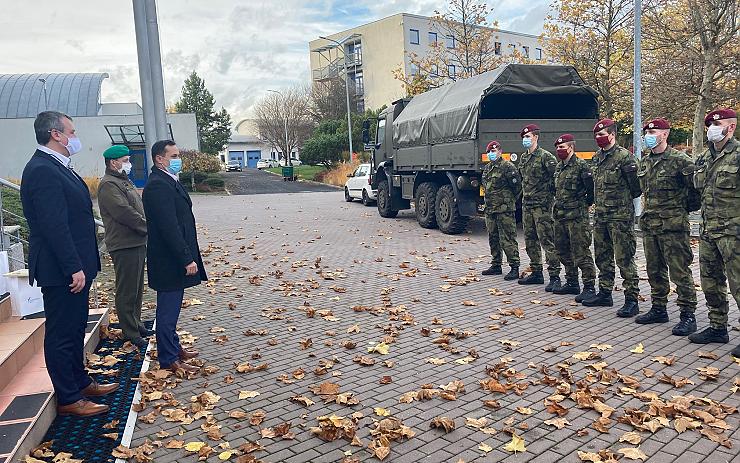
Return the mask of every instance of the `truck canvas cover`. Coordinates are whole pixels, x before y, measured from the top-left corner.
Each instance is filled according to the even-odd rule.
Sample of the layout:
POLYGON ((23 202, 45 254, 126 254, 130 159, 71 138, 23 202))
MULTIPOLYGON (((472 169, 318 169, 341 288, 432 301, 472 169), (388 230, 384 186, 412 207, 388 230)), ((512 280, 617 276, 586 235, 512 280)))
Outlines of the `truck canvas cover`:
POLYGON ((483 99, 497 95, 550 95, 584 97, 586 101, 596 102, 596 93, 586 85, 572 66, 507 64, 493 70, 439 87, 415 96, 394 121, 394 145, 398 147, 445 143, 472 139, 476 138, 483 99))

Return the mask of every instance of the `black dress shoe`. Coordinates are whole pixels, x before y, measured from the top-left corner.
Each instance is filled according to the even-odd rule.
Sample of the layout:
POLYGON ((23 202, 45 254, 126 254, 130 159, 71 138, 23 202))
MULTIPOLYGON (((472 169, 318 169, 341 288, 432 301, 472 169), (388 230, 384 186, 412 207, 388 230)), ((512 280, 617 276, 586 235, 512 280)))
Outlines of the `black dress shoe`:
POLYGON ((731 352, 731 355, 737 358, 740 358, 740 345, 736 346, 731 352))
POLYGON ((515 280, 519 278, 519 267, 517 266, 512 265, 509 272, 504 276, 504 280, 509 281, 515 280))
POLYGON ((633 299, 626 299, 624 305, 617 311, 616 315, 621 318, 629 318, 634 316, 639 313, 639 309, 638 302, 633 299))
POLYGON ((589 307, 595 307, 599 306, 604 307, 609 307, 613 306, 613 301, 611 291, 600 289, 598 293, 591 297, 582 301, 582 305, 589 307))
POLYGON ((596 295, 595 288, 594 284, 584 284, 583 291, 574 298, 575 302, 582 303, 584 300, 592 298, 596 295))
POLYGON ((482 270, 482 275, 500 275, 503 273, 502 270, 502 266, 500 265, 492 265, 487 269, 483 271, 482 270))
POLYGON ((694 333, 689 335, 688 338, 690 342, 699 344, 718 343, 729 343, 729 337, 726 327, 718 328, 709 327, 702 331, 694 333))
POLYGON ((556 276, 551 276, 548 284, 545 288, 546 293, 547 292, 554 292, 555 289, 559 289, 561 286, 561 281, 560 277, 556 276))
POLYGON ((649 324, 666 323, 669 321, 669 317, 667 311, 665 307, 660 307, 652 306, 650 311, 636 318, 635 321, 638 324, 649 324))
POLYGON ((577 281, 573 282, 574 281, 566 281, 566 283, 558 288, 554 289, 552 293, 560 295, 568 294, 579 295, 580 291, 579 285, 577 281))
POLYGON ((672 330, 672 334, 678 336, 687 336, 697 331, 697 327, 696 320, 694 313, 686 311, 688 312, 681 312, 680 317, 679 323, 674 326, 672 330))
POLYGON ((142 337, 150 337, 155 335, 155 330, 150 330, 143 326, 139 326, 139 332, 142 337))
POLYGON ((525 285, 544 284, 544 279, 542 271, 533 272, 529 275, 525 277, 518 280, 518 284, 525 285))

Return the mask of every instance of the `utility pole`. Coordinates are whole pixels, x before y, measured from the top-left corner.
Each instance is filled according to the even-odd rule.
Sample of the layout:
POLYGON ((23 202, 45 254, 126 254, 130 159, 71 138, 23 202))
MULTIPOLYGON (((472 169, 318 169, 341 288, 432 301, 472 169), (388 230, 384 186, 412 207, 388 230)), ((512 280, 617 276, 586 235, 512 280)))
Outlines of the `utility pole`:
MULTIPOLYGON (((634 0, 634 66, 633 73, 634 90, 633 107, 633 144, 635 157, 639 160, 641 157, 642 141, 641 104, 641 0, 634 0)), ((635 216, 640 216, 642 211, 641 197, 634 199, 635 216)))
POLYGON ((149 48, 149 58, 153 93, 154 113, 157 140, 170 139, 166 117, 162 66, 156 4, 156 0, 145 0, 146 8, 147 33, 149 48))
POLYGON ((351 113, 350 107, 349 90, 349 77, 346 53, 345 53, 343 44, 338 41, 322 36, 318 38, 332 42, 338 46, 336 47, 342 51, 344 65, 345 75, 345 82, 346 100, 347 112, 348 132, 349 152, 350 150, 349 161, 351 164, 352 160, 353 149, 352 136, 351 113))

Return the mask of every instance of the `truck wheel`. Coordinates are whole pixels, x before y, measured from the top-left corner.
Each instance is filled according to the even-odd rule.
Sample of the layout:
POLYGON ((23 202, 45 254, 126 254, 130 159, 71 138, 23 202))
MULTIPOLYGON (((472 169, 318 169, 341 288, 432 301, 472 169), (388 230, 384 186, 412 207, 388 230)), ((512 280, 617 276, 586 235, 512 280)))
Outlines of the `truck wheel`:
POLYGON ((417 220, 421 227, 430 229, 437 228, 436 209, 436 200, 438 185, 431 182, 423 182, 417 188, 415 199, 415 209, 417 220))
POLYGON ((345 187, 344 192, 344 197, 346 202, 352 202, 353 200, 353 199, 350 195, 349 191, 347 187, 345 187))
POLYGON ((469 219, 469 217, 461 216, 455 201, 453 186, 448 184, 439 188, 436 197, 436 208, 435 206, 436 220, 440 231, 446 234, 457 234, 461 233, 466 229, 469 219))
POLYGON ((386 218, 394 218, 398 215, 398 211, 391 208, 391 196, 389 183, 386 179, 378 183, 377 202, 377 208, 380 216, 386 218))

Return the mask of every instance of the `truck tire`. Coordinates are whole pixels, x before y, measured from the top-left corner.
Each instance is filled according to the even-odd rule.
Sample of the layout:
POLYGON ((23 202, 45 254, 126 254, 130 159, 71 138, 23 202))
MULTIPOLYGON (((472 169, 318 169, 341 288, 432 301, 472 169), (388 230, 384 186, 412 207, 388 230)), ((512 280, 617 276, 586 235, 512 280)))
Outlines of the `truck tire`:
POLYGON ((437 224, 440 230, 446 234, 457 234, 462 233, 466 228, 470 218, 460 215, 455 199, 454 192, 452 185, 447 184, 439 188, 436 197, 435 211, 437 224))
POLYGON ((377 208, 380 216, 386 218, 395 218, 399 211, 391 209, 391 197, 390 186, 387 180, 383 180, 378 183, 377 198, 377 208))
POLYGON ((436 209, 436 200, 438 185, 431 182, 422 182, 417 188, 415 198, 415 209, 417 220, 421 227, 429 229, 437 228, 436 209))

